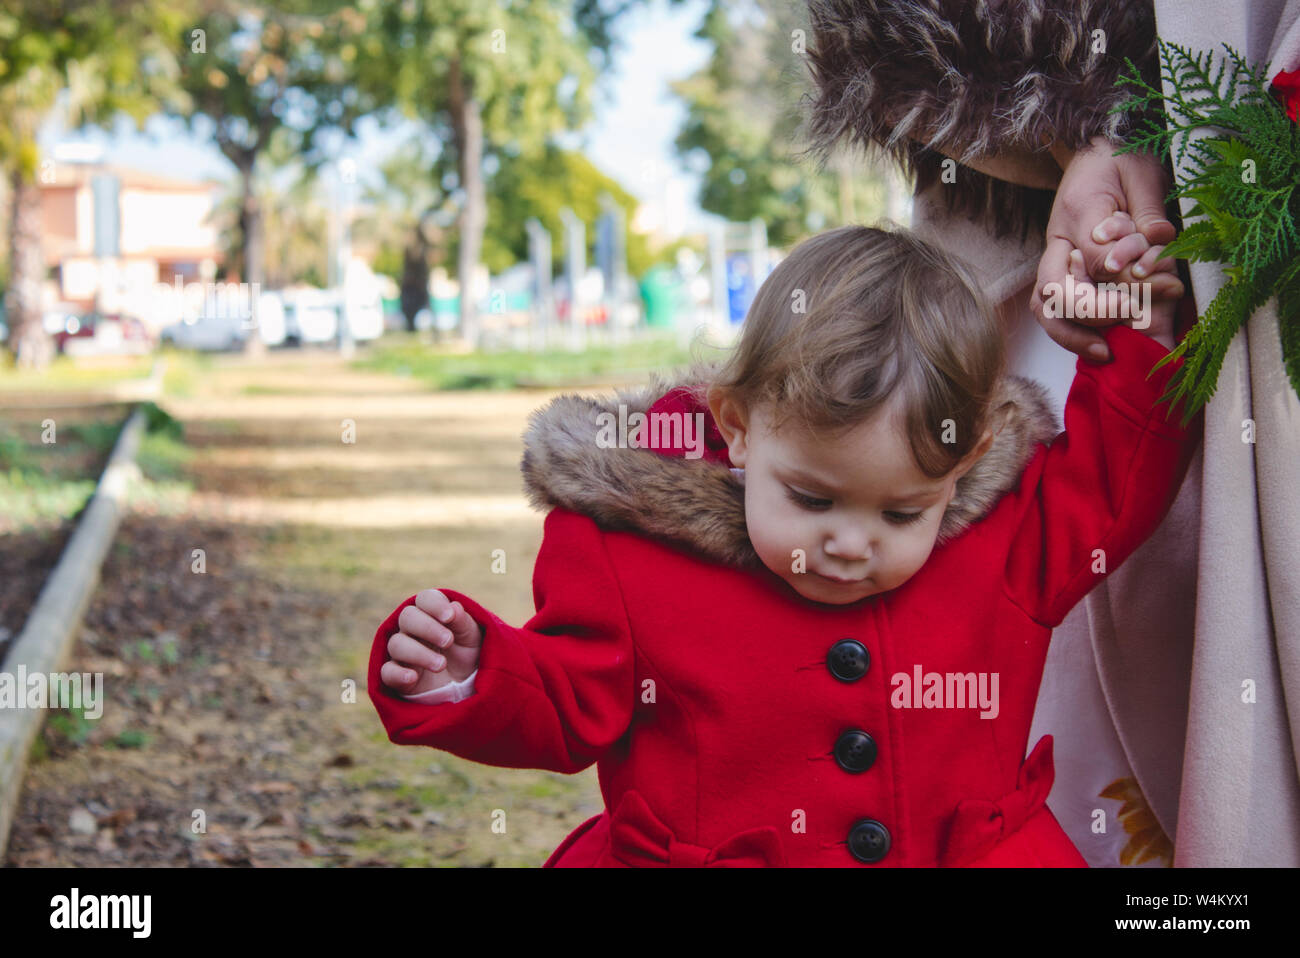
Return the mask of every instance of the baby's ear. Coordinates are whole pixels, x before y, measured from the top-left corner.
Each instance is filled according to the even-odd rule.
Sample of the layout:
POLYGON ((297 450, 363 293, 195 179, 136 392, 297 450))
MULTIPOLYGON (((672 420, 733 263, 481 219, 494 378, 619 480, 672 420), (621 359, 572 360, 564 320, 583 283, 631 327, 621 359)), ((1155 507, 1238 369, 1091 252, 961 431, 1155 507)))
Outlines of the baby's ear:
POLYGON ((710 408, 710 412, 721 435, 728 446, 730 458, 736 466, 743 467, 746 455, 748 428, 747 419, 739 404, 723 390, 711 385, 707 392, 707 402, 710 408))
POLYGON ((958 471, 958 478, 964 475, 986 454, 991 447, 995 436, 995 430, 991 424, 984 431, 979 440, 963 458, 958 471))
POLYGON ((1011 399, 1005 399, 990 411, 988 420, 991 431, 995 437, 1013 420, 1017 411, 1017 403, 1011 399))

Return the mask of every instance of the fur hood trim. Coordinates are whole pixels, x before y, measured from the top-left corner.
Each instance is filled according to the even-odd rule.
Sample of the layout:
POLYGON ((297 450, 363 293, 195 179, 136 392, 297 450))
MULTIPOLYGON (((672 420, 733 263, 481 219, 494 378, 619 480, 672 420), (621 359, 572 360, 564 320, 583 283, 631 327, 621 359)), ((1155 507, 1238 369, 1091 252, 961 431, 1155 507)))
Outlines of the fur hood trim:
MULTIPOLYGON (((743 484, 725 465, 703 459, 676 458, 643 448, 603 448, 596 443, 601 413, 617 416, 620 402, 629 414, 648 411, 657 399, 676 387, 692 385, 679 375, 653 376, 647 387, 617 391, 614 397, 560 396, 532 413, 525 433, 521 468, 529 504, 542 512, 558 506, 590 516, 601 528, 630 530, 686 547, 712 561, 739 567, 755 567, 760 563, 747 534, 743 484)), ((1034 380, 1007 375, 995 397, 993 422, 1003 419, 989 450, 957 483, 956 493, 943 517, 937 542, 942 543, 959 535, 988 513, 1002 495, 1017 486, 1024 468, 1039 443, 1050 443, 1060 430, 1045 389, 1034 380)))
MULTIPOLYGON (((880 148, 902 164, 922 190, 938 179, 945 155, 965 162, 1011 149, 1041 151, 1054 139, 1075 150, 1099 134, 1121 142, 1133 127, 1134 116, 1109 113, 1131 93, 1115 84, 1129 57, 1150 81, 1159 86, 1154 10, 1148 0, 807 0, 810 27, 807 56, 815 90, 806 133, 816 152, 825 157, 841 139, 865 148, 880 148)), ((992 212, 998 234, 1045 224, 1052 193, 1005 183, 961 165, 955 188, 945 190, 952 204, 973 216, 992 212)))

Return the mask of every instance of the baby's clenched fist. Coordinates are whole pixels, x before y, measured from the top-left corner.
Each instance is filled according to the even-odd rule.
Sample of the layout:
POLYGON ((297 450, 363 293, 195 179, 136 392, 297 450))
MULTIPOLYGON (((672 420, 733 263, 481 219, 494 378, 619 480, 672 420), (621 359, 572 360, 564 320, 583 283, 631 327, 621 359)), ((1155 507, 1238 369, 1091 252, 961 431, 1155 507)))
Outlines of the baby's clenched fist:
POLYGON ((398 619, 399 631, 390 637, 386 648, 391 659, 382 665, 380 675, 382 684, 400 694, 409 695, 438 688, 466 678, 476 670, 484 632, 458 601, 450 600, 439 590, 427 589, 416 594, 414 604, 403 608, 398 619))

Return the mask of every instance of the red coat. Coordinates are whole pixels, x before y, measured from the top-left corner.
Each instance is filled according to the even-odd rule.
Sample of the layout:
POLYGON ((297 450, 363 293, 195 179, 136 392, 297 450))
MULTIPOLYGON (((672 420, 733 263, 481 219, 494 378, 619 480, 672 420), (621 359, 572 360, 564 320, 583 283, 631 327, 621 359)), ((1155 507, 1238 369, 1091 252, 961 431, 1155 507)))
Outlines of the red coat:
MULTIPOLYGON (((626 528, 616 530, 616 491, 626 485, 608 471, 590 473, 595 518, 565 506, 548 513, 532 580, 536 614, 520 628, 506 623, 464 593, 435 584, 486 628, 474 695, 458 703, 418 704, 384 690, 378 676, 403 603, 378 627, 369 664, 369 692, 393 743, 429 745, 485 764, 576 772, 596 763, 607 810, 580 825, 553 854, 546 865, 760 864, 802 866, 1081 865, 1085 864, 1045 805, 1053 774, 1049 736, 1025 756, 1050 631, 1105 573, 1117 567, 1158 525, 1176 494, 1199 435, 1199 417, 1185 430, 1153 409, 1174 364, 1143 380, 1165 349, 1139 332, 1117 325, 1104 332, 1115 359, 1101 366, 1080 358, 1065 412, 1066 431, 1049 445, 1033 444, 1020 476, 983 515, 940 544, 913 578, 893 591, 838 607, 807 601, 768 569, 704 558, 695 549, 626 528), (997 692, 996 708, 965 707, 955 693, 971 689, 966 673, 997 692)), ((730 471, 707 459, 673 459, 677 474, 731 481, 730 471)), ((666 469, 667 458, 634 448, 618 461, 666 469)), ((722 522, 710 501, 688 507, 698 528, 722 522)), ((587 437, 578 458, 589 470, 607 461, 587 437)), ((576 488, 557 480, 545 494, 566 502, 576 488)), ((661 493, 642 503, 648 510, 665 509, 661 493)), ((538 448, 524 470, 537 469, 538 448)))

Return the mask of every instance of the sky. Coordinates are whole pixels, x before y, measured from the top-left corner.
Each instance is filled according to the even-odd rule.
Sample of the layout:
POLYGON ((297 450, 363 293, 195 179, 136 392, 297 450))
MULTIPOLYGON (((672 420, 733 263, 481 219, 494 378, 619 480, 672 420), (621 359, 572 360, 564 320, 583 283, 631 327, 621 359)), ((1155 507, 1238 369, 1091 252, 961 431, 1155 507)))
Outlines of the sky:
MULTIPOLYGON (((672 7, 664 0, 653 0, 625 15, 616 32, 623 42, 595 100, 595 119, 581 134, 579 144, 596 166, 646 203, 644 223, 674 235, 702 230, 711 218, 696 205, 698 177, 684 169, 671 145, 685 117, 685 109, 670 92, 668 84, 699 69, 708 60, 710 46, 692 36, 706 10, 703 0, 672 7)), ((188 132, 181 121, 159 116, 151 118, 140 133, 129 120, 120 120, 113 131, 67 132, 57 117, 48 122, 38 138, 44 156, 50 156, 57 145, 101 148, 106 162, 179 178, 229 180, 235 172, 213 143, 188 132)), ((359 172, 372 167, 409 135, 409 129, 384 130, 368 121, 341 155, 355 160, 359 172)))

